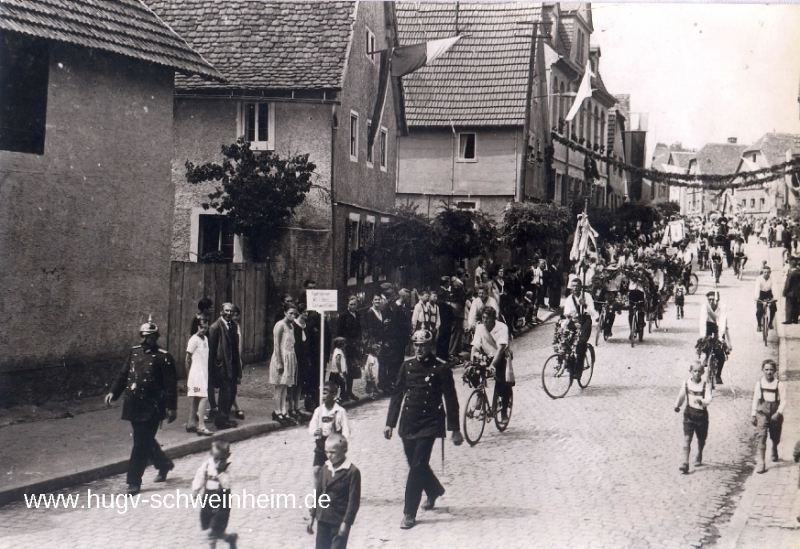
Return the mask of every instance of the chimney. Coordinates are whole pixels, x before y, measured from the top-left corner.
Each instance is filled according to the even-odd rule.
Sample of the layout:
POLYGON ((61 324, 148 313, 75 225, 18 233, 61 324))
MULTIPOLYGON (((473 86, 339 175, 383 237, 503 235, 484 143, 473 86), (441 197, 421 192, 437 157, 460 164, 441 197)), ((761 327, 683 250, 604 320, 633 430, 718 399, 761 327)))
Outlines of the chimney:
POLYGON ((732 144, 736 144, 738 140, 737 137, 730 137, 727 139, 728 143, 732 144))
POLYGON ((599 46, 590 46, 589 57, 593 71, 596 75, 599 74, 599 64, 601 55, 601 51, 599 46))

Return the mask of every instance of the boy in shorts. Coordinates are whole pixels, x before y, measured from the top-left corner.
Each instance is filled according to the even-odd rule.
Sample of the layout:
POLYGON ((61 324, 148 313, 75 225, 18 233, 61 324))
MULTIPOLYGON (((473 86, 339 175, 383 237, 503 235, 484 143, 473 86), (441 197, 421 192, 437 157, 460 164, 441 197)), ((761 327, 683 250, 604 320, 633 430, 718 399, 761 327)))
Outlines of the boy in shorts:
POLYGON ((680 412, 682 404, 686 402, 683 424, 684 436, 683 461, 679 469, 684 474, 688 474, 689 466, 690 449, 693 436, 697 434, 697 454, 695 458, 695 466, 702 465, 703 450, 706 442, 708 430, 708 413, 706 407, 711 404, 712 397, 710 384, 702 379, 704 368, 700 360, 694 360, 689 368, 691 376, 681 387, 674 409, 676 413, 680 412))
POLYGON ((773 359, 765 359, 762 364, 763 377, 756 383, 753 396, 751 420, 753 425, 757 428, 758 448, 756 472, 760 474, 766 472, 765 458, 767 435, 772 440, 771 457, 773 462, 779 461, 778 450, 778 445, 780 441, 783 421, 783 412, 786 401, 785 386, 776 378, 777 365, 773 359))
POLYGON ((350 438, 350 430, 346 411, 336 401, 339 386, 333 381, 329 380, 325 384, 323 391, 323 402, 315 411, 309 423, 309 432, 315 439, 316 446, 314 451, 313 470, 315 478, 320 468, 326 463, 325 441, 331 435, 337 432, 346 438, 350 438))

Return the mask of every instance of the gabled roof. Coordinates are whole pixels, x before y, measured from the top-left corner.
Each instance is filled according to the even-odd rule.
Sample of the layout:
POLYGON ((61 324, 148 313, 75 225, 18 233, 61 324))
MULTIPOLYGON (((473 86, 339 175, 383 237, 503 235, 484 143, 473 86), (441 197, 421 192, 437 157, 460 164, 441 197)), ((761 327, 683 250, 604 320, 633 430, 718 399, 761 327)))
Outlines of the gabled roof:
POLYGON ((694 158, 698 154, 694 152, 671 152, 671 157, 674 165, 684 169, 688 168, 690 160, 694 158))
POLYGON ((441 126, 448 127, 452 124, 479 126, 522 125, 524 118, 530 59, 531 25, 518 25, 519 21, 535 21, 541 18, 540 4, 524 3, 457 3, 426 3, 400 2, 396 6, 399 41, 403 46, 455 35, 456 8, 458 10, 458 28, 465 36, 433 64, 402 78, 408 126, 441 126))
POLYGON ((671 153, 669 149, 666 145, 662 143, 658 143, 655 147, 651 164, 653 169, 660 171, 667 171, 664 167, 668 163, 671 153))
POLYGON ((228 85, 210 84, 196 79, 176 78, 176 88, 186 90, 217 88, 230 89, 259 90, 341 89, 347 52, 355 18, 355 2, 280 2, 261 0, 220 1, 216 0, 148 0, 153 10, 182 35, 193 47, 218 68, 228 81, 228 85))
POLYGON ((796 137, 794 134, 772 133, 767 133, 751 145, 746 148, 743 154, 759 152, 763 155, 762 167, 767 167, 781 163, 786 161, 786 152, 791 149, 794 145, 796 137))
POLYGON ((744 150, 748 148, 747 145, 742 145, 727 143, 714 143, 703 146, 696 154, 696 164, 698 169, 698 173, 710 175, 722 175, 735 173, 744 150))
POLYGON ((222 79, 220 74, 146 6, 137 0, 4 0, 0 4, 0 29, 44 39, 68 43, 110 52, 172 68, 183 73, 199 75, 206 78, 222 79))

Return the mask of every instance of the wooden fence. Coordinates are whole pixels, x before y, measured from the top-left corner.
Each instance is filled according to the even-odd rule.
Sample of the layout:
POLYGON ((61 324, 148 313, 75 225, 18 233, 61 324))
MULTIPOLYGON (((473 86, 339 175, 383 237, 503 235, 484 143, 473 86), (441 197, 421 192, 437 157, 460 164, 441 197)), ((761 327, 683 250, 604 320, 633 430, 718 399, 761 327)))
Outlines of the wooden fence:
POLYGON ((213 300, 212 322, 218 318, 223 303, 230 302, 238 305, 242 312, 241 320, 243 361, 248 364, 266 359, 271 326, 267 327, 269 263, 247 263, 223 264, 180 262, 171 262, 169 319, 166 347, 176 361, 179 373, 184 371, 185 354, 191 323, 197 312, 197 303, 203 296, 213 300))

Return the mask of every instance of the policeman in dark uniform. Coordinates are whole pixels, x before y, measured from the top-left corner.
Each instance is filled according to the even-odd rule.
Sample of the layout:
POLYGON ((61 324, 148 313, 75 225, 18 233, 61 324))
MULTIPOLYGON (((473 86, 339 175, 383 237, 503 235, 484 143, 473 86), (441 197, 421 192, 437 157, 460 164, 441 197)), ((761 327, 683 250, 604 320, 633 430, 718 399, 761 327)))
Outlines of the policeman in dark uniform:
POLYGON ((407 529, 413 527, 423 491, 428 495, 422 509, 432 509, 437 498, 444 494, 445 490, 430 467, 429 462, 433 446, 437 438, 446 436, 446 430, 452 431, 452 442, 459 446, 463 441, 459 426, 459 406, 451 369, 448 363, 437 358, 432 352, 432 333, 427 330, 417 330, 412 336, 415 357, 402 363, 390 404, 384 434, 385 438, 391 439, 394 428, 397 424, 402 405, 403 411, 399 432, 410 468, 406 485, 404 513, 400 528, 407 529))
POLYGON ((155 438, 160 422, 166 418, 170 424, 177 418, 177 376, 173 357, 166 351, 159 348, 157 342, 159 336, 158 327, 152 322, 152 314, 148 321, 140 327, 139 334, 143 342, 132 349, 125 363, 112 386, 111 391, 104 399, 108 406, 125 392, 122 419, 131 422, 133 433, 133 445, 127 475, 128 493, 134 495, 139 492, 144 471, 150 459, 158 472, 155 482, 164 482, 169 471, 174 468, 173 462, 167 458, 155 438))

